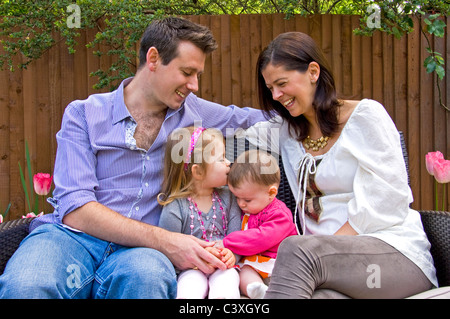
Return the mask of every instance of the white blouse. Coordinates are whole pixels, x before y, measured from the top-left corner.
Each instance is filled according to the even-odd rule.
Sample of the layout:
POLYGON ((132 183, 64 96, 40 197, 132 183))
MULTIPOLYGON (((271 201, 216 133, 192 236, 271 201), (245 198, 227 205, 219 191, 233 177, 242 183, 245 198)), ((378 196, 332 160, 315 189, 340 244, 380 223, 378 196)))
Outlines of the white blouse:
POLYGON ((289 135, 287 123, 279 117, 267 122, 260 122, 243 133, 253 144, 265 147, 275 152, 281 152, 283 164, 289 184, 296 199, 299 212, 296 217, 300 219, 303 234, 324 235, 332 235, 347 221, 360 236, 365 235, 379 238, 395 248, 415 263, 435 286, 438 286, 429 244, 421 222, 420 214, 409 207, 413 199, 411 190, 408 184, 406 168, 402 152, 398 130, 389 115, 381 104, 373 100, 363 99, 356 107, 348 120, 335 144, 324 155, 314 156, 305 152, 303 145, 289 135), (266 137, 262 138, 261 132, 270 132, 271 136, 268 143, 266 137), (308 179, 311 183, 298 183, 308 179), (305 200, 307 191, 310 199, 305 200))

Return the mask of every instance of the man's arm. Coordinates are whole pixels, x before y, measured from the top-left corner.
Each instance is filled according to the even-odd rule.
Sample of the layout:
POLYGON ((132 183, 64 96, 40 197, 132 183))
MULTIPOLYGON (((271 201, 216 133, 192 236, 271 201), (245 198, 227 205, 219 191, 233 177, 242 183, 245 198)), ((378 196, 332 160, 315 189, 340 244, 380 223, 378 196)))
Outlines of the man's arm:
POLYGON ((216 267, 225 271, 226 265, 214 256, 205 250, 204 248, 215 244, 203 241, 192 236, 167 231, 159 227, 150 225, 145 223, 127 218, 110 209, 103 205, 96 202, 90 202, 64 216, 63 223, 69 226, 82 231, 92 236, 128 247, 146 247, 155 249, 161 252, 168 257, 175 266, 180 269, 185 269, 197 267, 204 273, 212 273, 216 267))

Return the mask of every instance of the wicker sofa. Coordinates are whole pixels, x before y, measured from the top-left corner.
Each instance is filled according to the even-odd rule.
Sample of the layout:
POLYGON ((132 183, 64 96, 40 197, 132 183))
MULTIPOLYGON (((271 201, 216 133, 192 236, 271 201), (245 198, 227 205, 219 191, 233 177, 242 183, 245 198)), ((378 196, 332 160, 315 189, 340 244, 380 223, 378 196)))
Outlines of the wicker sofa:
MULTIPOLYGON (((434 261, 440 288, 431 290, 411 297, 424 299, 433 298, 450 298, 450 212, 438 211, 420 211, 423 225, 426 233, 431 244, 431 251, 434 261)), ((0 275, 2 274, 9 258, 12 256, 22 240, 28 233, 29 226, 32 218, 14 220, 0 224, 0 275)), ((277 197, 286 203, 289 208, 293 211, 295 208, 295 200, 287 181, 283 168, 281 166, 281 182, 277 197)), ((402 147, 406 165, 408 170, 408 157, 403 134, 400 132, 402 147)), ((242 151, 235 143, 234 152, 234 157, 242 151)), ((248 142, 243 146, 248 149, 248 142)))

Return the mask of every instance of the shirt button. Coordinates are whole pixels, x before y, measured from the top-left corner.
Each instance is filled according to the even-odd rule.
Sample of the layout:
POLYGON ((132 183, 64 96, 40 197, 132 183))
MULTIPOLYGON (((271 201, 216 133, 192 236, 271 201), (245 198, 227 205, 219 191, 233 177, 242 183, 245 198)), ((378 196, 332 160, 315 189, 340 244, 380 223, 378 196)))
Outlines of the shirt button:
POLYGON ((149 162, 150 158, 149 155, 148 157, 147 155, 146 160, 148 160, 149 162))
POLYGON ((146 187, 149 187, 149 183, 147 181, 145 184, 146 187))
POLYGON ((139 206, 135 207, 135 210, 138 211, 139 211, 139 206))

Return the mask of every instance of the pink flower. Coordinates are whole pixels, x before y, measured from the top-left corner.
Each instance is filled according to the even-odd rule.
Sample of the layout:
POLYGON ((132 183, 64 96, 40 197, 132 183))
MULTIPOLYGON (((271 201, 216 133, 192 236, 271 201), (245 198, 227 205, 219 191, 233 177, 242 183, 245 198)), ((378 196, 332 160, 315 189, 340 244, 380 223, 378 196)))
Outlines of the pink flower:
POLYGON ((27 215, 23 215, 22 218, 22 219, 26 218, 39 217, 43 215, 45 213, 41 212, 41 213, 37 215, 33 212, 29 213, 27 215))
POLYGON ((0 225, 3 221, 3 215, 0 214, 0 225))
POLYGON ((433 177, 435 174, 435 169, 434 171, 435 163, 438 162, 440 160, 444 160, 444 157, 442 153, 438 151, 434 152, 430 152, 426 154, 426 168, 430 175, 431 174, 433 177))
POLYGON ((442 159, 437 161, 434 164, 434 176, 438 183, 440 183, 444 184, 450 182, 450 161, 442 159))
POLYGON ((39 195, 46 195, 49 193, 51 186, 52 180, 52 176, 49 174, 42 173, 38 173, 34 175, 33 180, 34 188, 35 192, 39 195))

